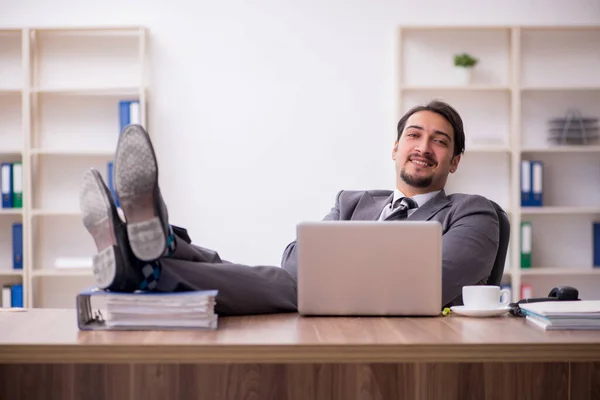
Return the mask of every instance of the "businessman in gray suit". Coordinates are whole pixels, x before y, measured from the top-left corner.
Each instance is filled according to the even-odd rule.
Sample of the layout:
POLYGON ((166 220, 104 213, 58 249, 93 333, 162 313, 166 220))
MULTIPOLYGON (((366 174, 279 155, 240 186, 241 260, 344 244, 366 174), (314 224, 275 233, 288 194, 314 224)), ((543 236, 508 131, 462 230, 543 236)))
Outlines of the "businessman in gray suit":
MULTIPOLYGON (((297 258, 295 241, 289 244, 283 254, 281 266, 247 266, 222 260, 217 252, 193 244, 185 229, 168 224, 168 212, 158 186, 158 166, 150 138, 141 126, 130 125, 121 132, 115 156, 115 187, 125 221, 120 218, 110 193, 97 170, 91 169, 84 174, 80 192, 80 201, 84 225, 93 237, 98 251, 93 260, 94 278, 99 287, 114 291, 154 290, 161 291, 178 291, 218 289, 216 311, 221 315, 236 315, 287 312, 295 312, 297 305, 297 258)), ((450 105, 436 100, 426 105, 414 107, 400 119, 391 157, 396 166, 396 186, 395 190, 340 191, 331 210, 324 220, 381 220, 399 219, 439 221, 442 225, 443 283, 441 307, 460 303, 462 286, 485 283, 490 274, 499 245, 499 222, 493 205, 483 196, 460 194, 448 195, 443 191, 448 175, 456 171, 464 150, 465 136, 461 117, 450 105)), ((427 251, 427 244, 423 243, 423 251, 427 251)))

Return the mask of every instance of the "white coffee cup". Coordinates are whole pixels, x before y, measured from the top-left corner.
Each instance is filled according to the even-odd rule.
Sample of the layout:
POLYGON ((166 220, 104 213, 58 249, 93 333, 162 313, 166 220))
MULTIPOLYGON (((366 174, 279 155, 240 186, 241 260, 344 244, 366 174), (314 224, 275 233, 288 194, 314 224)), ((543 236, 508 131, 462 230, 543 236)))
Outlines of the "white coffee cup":
POLYGON ((464 286, 462 290, 463 303, 466 308, 470 309, 489 310, 507 306, 510 301, 510 291, 507 289, 502 289, 498 286, 476 285, 474 286, 464 286))

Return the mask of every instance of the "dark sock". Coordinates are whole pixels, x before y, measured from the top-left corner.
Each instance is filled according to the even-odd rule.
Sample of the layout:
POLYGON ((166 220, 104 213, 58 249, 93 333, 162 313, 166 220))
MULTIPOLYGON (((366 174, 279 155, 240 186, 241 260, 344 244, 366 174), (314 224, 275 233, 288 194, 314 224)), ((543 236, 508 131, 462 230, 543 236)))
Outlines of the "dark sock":
POLYGON ((140 285, 140 290, 149 291, 154 290, 160 277, 161 273, 161 266, 160 261, 156 260, 151 262, 147 263, 142 267, 142 271, 145 278, 140 285))
MULTIPOLYGON (((150 291, 156 289, 157 282, 160 277, 162 267, 159 260, 145 263, 138 260, 144 276, 144 280, 140 283, 140 290, 150 291)), ((167 238, 167 245, 165 250, 164 257, 169 257, 176 251, 176 237, 171 226, 169 224, 169 234, 167 238)))
POLYGON ((164 257, 169 257, 175 252, 176 248, 176 237, 172 228, 170 224, 169 226, 169 230, 168 232, 169 234, 167 238, 167 244, 165 252, 164 257))

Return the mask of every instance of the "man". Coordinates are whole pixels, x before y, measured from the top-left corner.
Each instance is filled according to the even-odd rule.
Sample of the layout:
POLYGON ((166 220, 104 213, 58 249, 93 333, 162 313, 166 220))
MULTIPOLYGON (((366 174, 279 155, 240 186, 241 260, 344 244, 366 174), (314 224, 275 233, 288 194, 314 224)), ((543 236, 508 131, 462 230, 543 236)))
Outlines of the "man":
MULTIPOLYGON (((296 283, 297 271, 296 242, 289 244, 283 254, 281 267, 261 266, 251 267, 222 260, 216 252, 193 244, 184 229, 169 225, 167 211, 158 186, 158 168, 150 138, 141 126, 130 125, 121 133, 115 156, 115 187, 126 222, 120 219, 109 191, 98 172, 90 168, 84 176, 79 196, 84 224, 96 242, 98 254, 94 256, 93 269, 96 282, 99 287, 115 291, 153 290, 176 291, 218 289, 216 311, 221 315, 257 314, 296 311, 297 297, 296 283)), ((413 108, 399 120, 397 138, 391 151, 396 170, 396 190, 340 191, 326 220, 388 220, 392 219, 435 220, 442 224, 443 307, 460 301, 462 286, 485 283, 490 274, 499 244, 499 222, 493 205, 483 196, 460 194, 446 195, 443 189, 449 174, 456 171, 462 155, 465 141, 462 120, 456 111, 445 103, 434 101, 427 105, 413 108)), ((423 251, 427 251, 427 244, 423 243, 423 251)))

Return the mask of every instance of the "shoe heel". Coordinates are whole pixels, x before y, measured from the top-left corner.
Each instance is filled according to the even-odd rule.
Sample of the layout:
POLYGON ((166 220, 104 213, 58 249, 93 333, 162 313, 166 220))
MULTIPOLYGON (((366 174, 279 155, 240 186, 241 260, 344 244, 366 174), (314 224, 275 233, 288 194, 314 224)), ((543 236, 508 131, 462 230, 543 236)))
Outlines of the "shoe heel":
POLYGON ((167 244, 167 239, 161 221, 159 217, 154 217, 142 222, 132 223, 127 224, 128 237, 131 249, 134 254, 139 260, 146 261, 153 261, 161 257, 165 252, 167 244))
POLYGON ((122 264, 122 260, 120 252, 118 250, 117 246, 113 245, 106 248, 99 253, 93 256, 93 272, 95 284, 101 289, 105 289, 112 285, 115 280, 118 262, 122 264))

